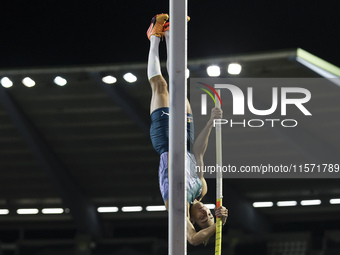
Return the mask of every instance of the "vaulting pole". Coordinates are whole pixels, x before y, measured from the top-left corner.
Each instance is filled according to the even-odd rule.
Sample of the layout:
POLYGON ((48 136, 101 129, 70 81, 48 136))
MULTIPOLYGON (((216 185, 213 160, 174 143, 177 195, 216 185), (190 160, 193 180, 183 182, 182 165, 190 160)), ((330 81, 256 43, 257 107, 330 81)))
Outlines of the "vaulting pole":
POLYGON ((187 0, 170 0, 170 35, 169 66, 169 82, 170 104, 169 131, 169 255, 179 255, 186 254, 187 247, 186 234, 186 220, 187 210, 186 187, 186 177, 185 173, 186 161, 186 152, 187 148, 186 141, 186 112, 187 84, 185 74, 187 66, 187 0))
MULTIPOLYGON (((223 190, 222 192, 223 184, 222 180, 223 178, 221 169, 223 168, 222 161, 222 128, 221 124, 216 124, 215 130, 216 132, 216 167, 217 171, 216 172, 216 208, 222 206, 223 190), (217 170, 220 169, 220 171, 217 170)), ((221 255, 222 241, 222 218, 217 218, 216 221, 216 225, 215 246, 215 255, 221 255)), ((221 107, 220 102, 217 97, 215 95, 216 107, 221 107)), ((216 91, 220 97, 220 91, 218 88, 216 91)))

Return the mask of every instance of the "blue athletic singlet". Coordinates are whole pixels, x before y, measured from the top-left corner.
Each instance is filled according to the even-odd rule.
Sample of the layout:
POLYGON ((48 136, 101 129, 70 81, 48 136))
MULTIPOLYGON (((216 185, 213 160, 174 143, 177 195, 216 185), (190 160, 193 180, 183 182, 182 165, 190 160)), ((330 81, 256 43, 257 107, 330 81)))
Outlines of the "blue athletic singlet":
MULTIPOLYGON (((196 162, 193 154, 187 151, 187 158, 186 177, 187 199, 189 204, 193 203, 196 198, 200 198, 202 191, 202 182, 198 176, 196 169, 196 162)), ((160 158, 159 173, 159 185, 162 196, 164 203, 168 198, 169 192, 168 169, 168 152, 162 153, 160 158)))

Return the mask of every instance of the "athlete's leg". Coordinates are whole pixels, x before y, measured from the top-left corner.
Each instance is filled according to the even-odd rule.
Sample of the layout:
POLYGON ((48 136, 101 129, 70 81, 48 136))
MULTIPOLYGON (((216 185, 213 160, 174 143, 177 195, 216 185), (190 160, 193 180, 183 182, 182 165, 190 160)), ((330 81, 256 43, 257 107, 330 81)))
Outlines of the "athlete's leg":
MULTIPOLYGON (((150 106, 150 114, 155 110, 162 107, 169 107, 169 98, 168 85, 163 76, 162 76, 159 57, 159 44, 162 36, 165 35, 167 50, 168 59, 169 59, 169 25, 167 22, 164 30, 164 23, 168 18, 167 14, 160 14, 153 18, 149 29, 147 33, 150 40, 150 49, 148 59, 148 77, 152 90, 152 96, 150 106)), ((189 102, 187 99, 187 112, 191 114, 191 107, 189 102)), ((168 64, 168 60, 167 62, 167 68, 169 73, 168 64)))
POLYGON ((161 71, 159 56, 159 49, 158 49, 161 38, 154 36, 150 36, 150 48, 148 60, 148 76, 149 80, 152 90, 152 95, 150 107, 150 114, 155 110, 162 107, 169 107, 169 100, 168 87, 167 83, 163 77, 161 71))
POLYGON ((159 45, 161 38, 164 34, 164 24, 168 18, 168 14, 158 14, 151 20, 151 24, 147 32, 147 35, 150 40, 150 47, 148 59, 148 65, 147 69, 148 77, 152 90, 152 96, 150 106, 150 114, 155 110, 162 107, 169 107, 169 101, 168 86, 165 80, 162 75, 159 57, 159 45))
MULTIPOLYGON (((167 51, 167 62, 166 64, 168 72, 169 74, 169 49, 170 45, 169 32, 170 34, 169 29, 169 23, 166 23, 165 26, 165 36, 167 51)), ((191 114, 192 113, 190 104, 187 98, 187 113, 191 114)), ((188 16, 188 22, 190 18, 188 16)))

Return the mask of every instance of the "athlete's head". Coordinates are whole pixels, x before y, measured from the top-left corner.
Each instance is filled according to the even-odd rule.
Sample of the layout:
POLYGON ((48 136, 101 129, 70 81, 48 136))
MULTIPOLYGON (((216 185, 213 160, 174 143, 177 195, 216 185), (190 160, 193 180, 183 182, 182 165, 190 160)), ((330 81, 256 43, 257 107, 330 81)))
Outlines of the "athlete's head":
POLYGON ((199 228, 203 229, 208 227, 214 224, 214 217, 211 212, 203 203, 199 202, 194 202, 191 207, 190 210, 190 218, 193 225, 198 225, 199 228))

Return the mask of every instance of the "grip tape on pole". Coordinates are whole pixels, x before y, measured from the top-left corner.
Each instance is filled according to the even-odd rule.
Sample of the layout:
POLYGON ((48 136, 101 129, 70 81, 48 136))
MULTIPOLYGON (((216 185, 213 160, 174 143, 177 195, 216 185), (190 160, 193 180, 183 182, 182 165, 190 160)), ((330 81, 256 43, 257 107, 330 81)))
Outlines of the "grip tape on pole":
MULTIPOLYGON (((222 241, 222 222, 223 218, 221 217, 217 217, 216 220, 216 227, 215 244, 215 255, 221 255, 222 241)), ((222 206, 222 198, 216 200, 216 208, 222 206)))

